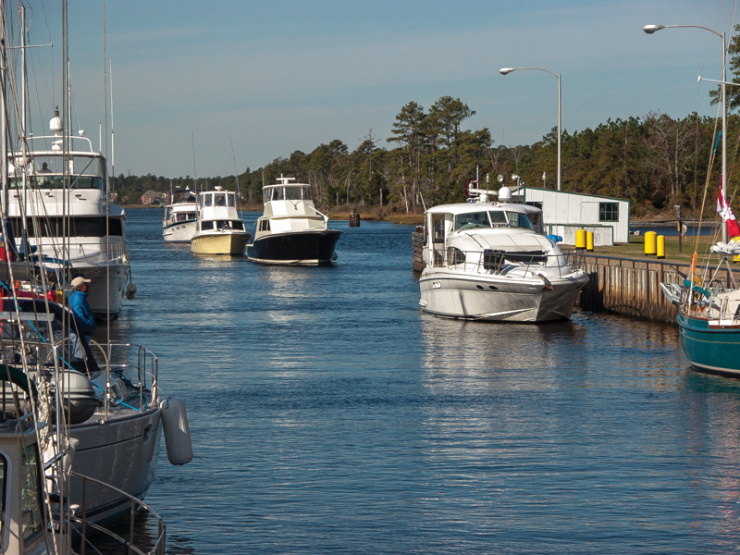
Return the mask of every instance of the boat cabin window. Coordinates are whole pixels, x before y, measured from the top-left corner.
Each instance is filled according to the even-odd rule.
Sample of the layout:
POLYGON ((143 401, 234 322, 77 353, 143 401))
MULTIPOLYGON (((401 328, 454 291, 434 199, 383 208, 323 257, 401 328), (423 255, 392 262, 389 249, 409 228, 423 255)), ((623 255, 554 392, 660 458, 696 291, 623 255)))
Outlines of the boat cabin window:
POLYGON ((283 200, 284 198, 283 188, 279 187, 272 189, 272 199, 273 201, 278 200, 283 200))
POLYGON ((219 207, 225 207, 226 205, 226 194, 224 193, 217 193, 214 195, 215 203, 214 201, 214 206, 219 207))
POLYGON ((497 227, 501 225, 506 226, 507 222, 505 215, 503 211, 492 211, 488 213, 491 222, 494 227, 497 227))
POLYGON ((486 211, 472 213, 462 214, 455 216, 455 231, 462 230, 466 230, 480 228, 490 228, 487 212, 486 211))
POLYGON ((233 208, 234 207, 236 206, 235 198, 235 194, 231 193, 228 193, 227 196, 228 202, 228 206, 233 208))
POLYGON ((261 220, 258 227, 259 227, 258 231, 270 231, 270 224, 269 220, 261 220))
POLYGON ((201 226, 201 230, 213 230, 215 222, 213 221, 202 221, 200 225, 201 226))
MULTIPOLYGON (((75 156, 68 159, 67 172, 64 171, 63 160, 61 156, 47 155, 49 156, 37 156, 27 165, 27 185, 31 184, 41 188, 63 188, 66 182, 67 186, 74 189, 92 188, 101 189, 103 184, 101 161, 100 157, 84 156, 75 156)), ((10 168, 10 188, 20 188, 23 184, 22 170, 14 168, 11 163, 10 168)))
MULTIPOLYGON (((109 236, 123 236, 123 219, 110 217, 106 225, 106 218, 102 216, 74 216, 66 218, 66 225, 63 217, 29 217, 26 221, 25 231, 28 237, 62 237, 66 235, 77 237, 105 237, 107 228, 109 236)), ((15 238, 21 238, 24 232, 22 218, 12 217, 10 221, 15 238)))
POLYGON ((27 447, 21 452, 22 456, 21 501, 21 529, 23 541, 27 542, 42 530, 41 503, 41 494, 39 468, 39 459, 37 449, 35 444, 27 447))
POLYGON ((509 227, 519 227, 529 229, 533 229, 532 225, 526 214, 515 212, 511 212, 507 211, 506 213, 509 223, 509 227))
POLYGON ((207 194, 202 194, 201 197, 203 201, 203 202, 202 206, 207 207, 209 207, 213 205, 213 195, 209 193, 207 194))
POLYGON ((311 200, 311 194, 310 187, 297 187, 286 187, 285 190, 286 200, 311 200))
POLYGON ((527 215, 529 220, 532 225, 533 229, 539 233, 543 233, 544 228, 542 218, 542 213, 531 213, 527 215))

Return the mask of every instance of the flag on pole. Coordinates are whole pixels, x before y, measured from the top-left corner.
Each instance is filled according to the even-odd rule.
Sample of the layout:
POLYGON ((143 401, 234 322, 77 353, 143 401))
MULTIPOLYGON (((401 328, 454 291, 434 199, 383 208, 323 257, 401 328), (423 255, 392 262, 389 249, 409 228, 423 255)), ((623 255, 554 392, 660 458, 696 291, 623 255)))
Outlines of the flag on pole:
POLYGON ((729 238, 740 236, 740 228, 732 210, 722 192, 721 185, 718 194, 717 211, 720 215, 726 224, 729 238))

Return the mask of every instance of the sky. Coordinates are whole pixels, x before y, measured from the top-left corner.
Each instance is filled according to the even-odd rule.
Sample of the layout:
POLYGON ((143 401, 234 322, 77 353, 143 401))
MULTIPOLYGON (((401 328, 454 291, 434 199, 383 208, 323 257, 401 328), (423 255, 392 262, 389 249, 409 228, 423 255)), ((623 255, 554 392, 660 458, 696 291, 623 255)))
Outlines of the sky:
MULTIPOLYGON (((339 138, 353 150, 371 130, 384 147, 400 108, 412 100, 427 108, 443 95, 459 98, 477 113, 463 125, 469 129, 489 128, 496 145, 514 146, 536 142, 557 125, 557 79, 542 71, 518 71, 502 77, 500 67, 541 67, 562 75, 562 126, 571 133, 617 118, 641 117, 654 110, 680 118, 692 112, 714 116, 707 92, 715 85, 697 81, 697 77, 721 78, 721 39, 700 29, 666 29, 649 36, 641 30, 646 23, 699 25, 730 33, 735 6, 731 0, 516 0, 324 0, 156 0, 106 0, 107 56, 112 62, 116 173, 151 174, 175 177, 193 175, 193 158, 199 178, 258 168, 298 150, 308 153, 320 144, 339 138)), ((84 129, 97 149, 100 123, 104 123, 103 1, 69 2, 70 60, 75 129, 84 129)), ((32 127, 34 134, 47 134, 54 104, 61 104, 61 2, 26 1, 32 45, 54 44, 28 50, 32 127)))

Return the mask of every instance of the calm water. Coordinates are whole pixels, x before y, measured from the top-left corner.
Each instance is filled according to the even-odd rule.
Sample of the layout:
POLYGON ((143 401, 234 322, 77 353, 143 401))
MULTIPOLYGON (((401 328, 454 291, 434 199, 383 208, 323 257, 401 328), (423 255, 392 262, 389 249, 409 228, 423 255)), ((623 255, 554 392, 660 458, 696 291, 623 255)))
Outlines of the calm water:
MULTIPOLYGON (((675 328, 598 315, 576 314, 570 323, 541 326, 464 323, 420 314, 418 284, 411 270, 411 226, 364 222, 358 230, 336 221, 331 226, 343 229, 337 266, 326 268, 283 268, 252 265, 246 259, 193 256, 187 246, 164 246, 160 236, 160 210, 130 210, 127 226, 134 278, 140 292, 111 330, 115 337, 148 345, 161 356, 160 379, 166 392, 187 401, 196 459, 184 468, 168 465, 163 445, 157 478, 147 498, 167 521, 169 554, 591 553, 736 553, 740 518, 740 381, 701 375, 687 369, 675 328)), ((258 215, 248 214, 250 228, 258 215)))

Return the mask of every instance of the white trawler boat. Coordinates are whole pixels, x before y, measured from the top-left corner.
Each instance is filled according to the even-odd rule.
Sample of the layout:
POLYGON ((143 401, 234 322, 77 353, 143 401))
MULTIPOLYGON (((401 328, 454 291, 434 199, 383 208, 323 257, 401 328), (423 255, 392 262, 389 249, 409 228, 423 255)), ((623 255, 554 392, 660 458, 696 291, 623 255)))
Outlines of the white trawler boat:
POLYGON ((172 192, 171 203, 165 207, 165 214, 163 220, 163 238, 165 242, 182 243, 189 243, 196 231, 197 225, 197 214, 198 212, 196 202, 197 195, 188 188, 181 190, 176 190, 172 192))
POLYGON ((214 191, 199 192, 197 204, 198 214, 196 231, 191 240, 191 252, 199 254, 207 254, 242 255, 250 236, 245 230, 244 225, 236 209, 236 193, 223 191, 221 187, 215 187, 214 191))
POLYGON ((479 320, 527 322, 538 322, 570 318, 577 296, 589 279, 583 271, 571 268, 557 245, 542 234, 542 211, 536 207, 511 203, 511 190, 503 186, 498 194, 500 202, 490 202, 493 191, 470 189, 474 202, 438 206, 426 211, 423 253, 425 266, 420 279, 421 298, 420 303, 423 310, 441 316, 479 320))
POLYGON ((55 135, 51 137, 31 137, 26 140, 31 148, 30 152, 13 151, 9 172, 8 216, 19 248, 23 251, 24 237, 42 262, 65 261, 72 269, 72 274, 83 274, 91 281, 88 301, 97 319, 115 318, 120 314, 124 295, 134 296, 136 289, 130 282, 131 274, 125 236, 125 212, 120 206, 109 204, 106 212, 107 175, 105 158, 99 153, 94 152, 91 141, 84 137, 70 137, 71 151, 66 154, 67 168, 61 146, 62 120, 57 115, 51 120, 50 129, 55 135))
POLYGON ((278 184, 263 187, 264 213, 258 220, 253 243, 247 246, 247 254, 250 261, 273 264, 310 265, 322 265, 331 264, 336 259, 335 246, 342 232, 328 228, 328 217, 317 210, 311 198, 311 189, 309 184, 289 183, 295 179, 281 177, 278 184))

